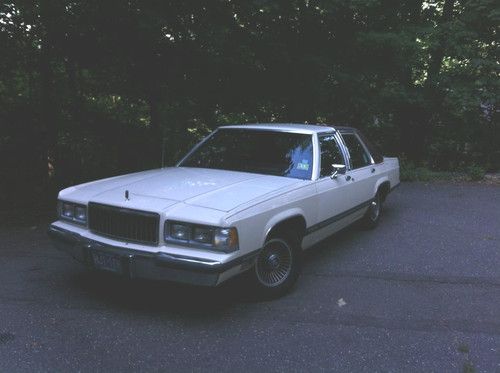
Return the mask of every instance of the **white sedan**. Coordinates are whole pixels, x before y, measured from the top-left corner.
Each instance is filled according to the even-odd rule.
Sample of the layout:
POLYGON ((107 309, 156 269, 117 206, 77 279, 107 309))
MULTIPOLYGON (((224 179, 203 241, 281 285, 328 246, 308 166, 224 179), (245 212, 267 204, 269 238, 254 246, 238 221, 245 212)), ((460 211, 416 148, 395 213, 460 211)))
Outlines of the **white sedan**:
POLYGON ((283 124, 221 126, 196 146, 174 167, 152 170, 85 183, 62 190, 58 198, 58 220, 50 225, 49 232, 57 246, 91 268, 118 273, 129 277, 174 281, 199 285, 216 286, 244 271, 263 296, 281 295, 291 287, 299 275, 302 251, 359 219, 368 227, 375 227, 379 220, 382 203, 391 190, 399 184, 399 163, 397 158, 382 157, 357 130, 347 127, 283 124))

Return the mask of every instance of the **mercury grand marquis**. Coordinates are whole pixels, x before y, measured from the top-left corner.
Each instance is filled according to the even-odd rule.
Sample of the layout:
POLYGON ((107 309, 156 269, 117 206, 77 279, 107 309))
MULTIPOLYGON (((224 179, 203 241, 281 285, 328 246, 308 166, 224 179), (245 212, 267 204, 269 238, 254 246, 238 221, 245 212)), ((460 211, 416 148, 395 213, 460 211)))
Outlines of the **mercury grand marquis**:
POLYGON ((397 158, 382 157, 358 130, 348 127, 291 124, 260 124, 256 125, 236 125, 220 127, 193 148, 176 166, 152 170, 85 183, 62 190, 58 197, 58 220, 50 225, 49 234, 57 246, 92 269, 114 272, 130 277, 172 281, 197 285, 216 286, 244 272, 259 294, 272 297, 280 295, 289 290, 299 276, 302 252, 341 229, 359 220, 364 227, 373 228, 379 223, 382 204, 391 190, 399 184, 399 163, 397 158))

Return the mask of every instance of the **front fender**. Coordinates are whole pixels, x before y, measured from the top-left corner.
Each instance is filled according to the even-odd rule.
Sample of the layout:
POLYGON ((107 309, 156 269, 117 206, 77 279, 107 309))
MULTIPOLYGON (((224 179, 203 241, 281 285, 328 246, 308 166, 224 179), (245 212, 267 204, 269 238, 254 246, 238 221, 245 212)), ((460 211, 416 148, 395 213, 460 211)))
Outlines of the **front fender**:
POLYGON ((263 246, 266 240, 269 233, 272 229, 274 227, 280 223, 288 219, 296 217, 302 217, 305 221, 307 227, 308 223, 305 217, 306 215, 302 209, 297 207, 298 208, 294 208, 288 209, 277 214, 273 216, 268 220, 266 224, 260 240, 261 244, 261 248, 263 246))

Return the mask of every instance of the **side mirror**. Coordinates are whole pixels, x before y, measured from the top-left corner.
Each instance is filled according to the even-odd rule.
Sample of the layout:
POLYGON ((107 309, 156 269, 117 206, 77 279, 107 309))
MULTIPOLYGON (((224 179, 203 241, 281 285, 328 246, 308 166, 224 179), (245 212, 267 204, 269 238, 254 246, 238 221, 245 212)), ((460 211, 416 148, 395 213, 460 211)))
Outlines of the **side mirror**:
POLYGON ((332 174, 330 175, 331 179, 336 179, 339 174, 343 175, 345 174, 347 170, 346 165, 340 164, 332 164, 332 174))

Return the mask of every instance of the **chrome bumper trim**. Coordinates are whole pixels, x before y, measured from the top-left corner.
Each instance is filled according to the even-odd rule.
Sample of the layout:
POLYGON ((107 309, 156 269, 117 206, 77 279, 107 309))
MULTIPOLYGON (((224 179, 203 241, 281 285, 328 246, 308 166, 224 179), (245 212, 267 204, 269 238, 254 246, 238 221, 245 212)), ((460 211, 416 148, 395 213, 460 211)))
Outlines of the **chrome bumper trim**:
POLYGON ((131 278, 140 278, 156 280, 165 280, 205 286, 215 286, 249 268, 254 264, 257 251, 244 255, 226 263, 192 257, 169 254, 161 252, 154 253, 110 245, 83 237, 79 234, 50 224, 48 233, 57 248, 70 254, 73 258, 93 268, 92 251, 95 250, 118 256, 122 264, 123 274, 131 278))

